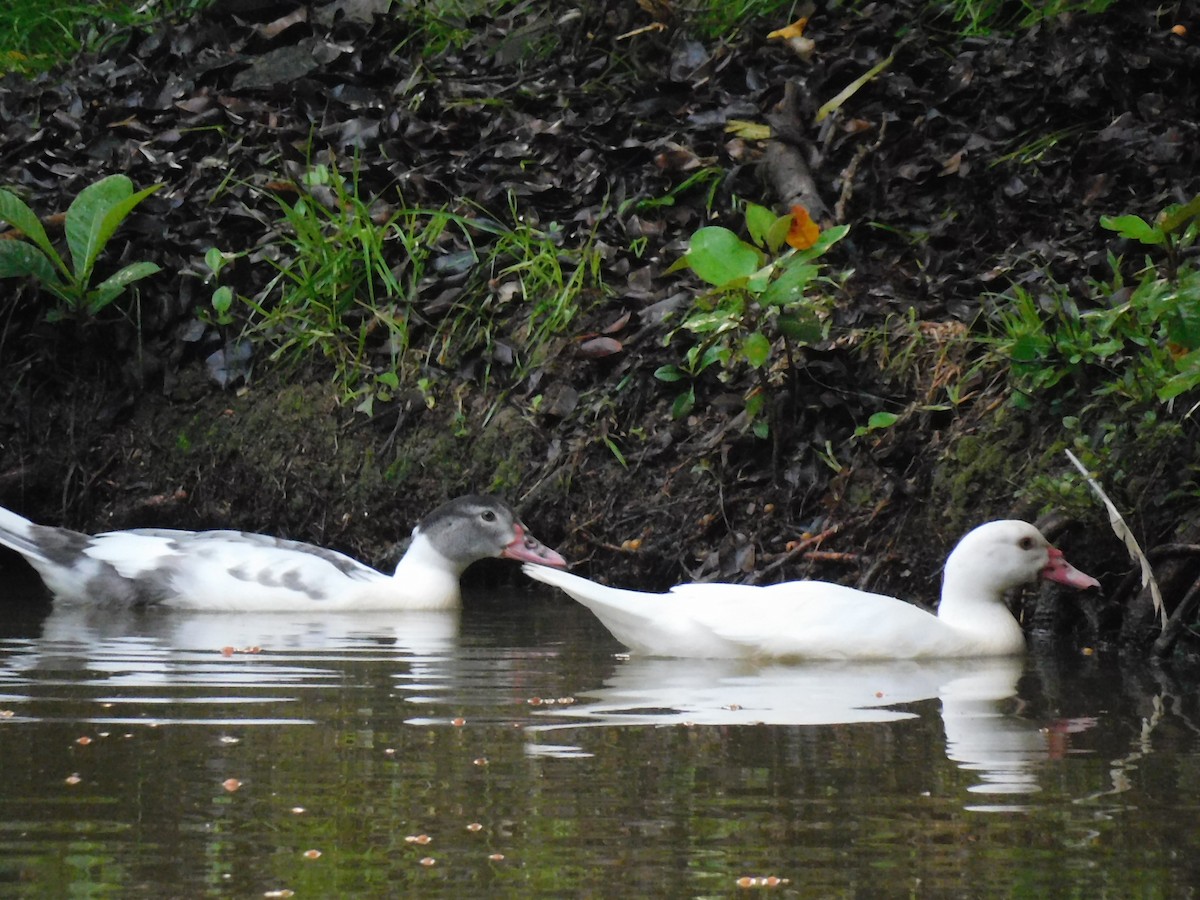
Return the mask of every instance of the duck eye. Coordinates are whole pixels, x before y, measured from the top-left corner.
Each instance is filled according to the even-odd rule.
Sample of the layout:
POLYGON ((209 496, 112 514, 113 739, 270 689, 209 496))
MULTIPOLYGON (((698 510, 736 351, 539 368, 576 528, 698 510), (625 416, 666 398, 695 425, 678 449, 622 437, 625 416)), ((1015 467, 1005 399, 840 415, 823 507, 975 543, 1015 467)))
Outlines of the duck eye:
POLYGON ((496 515, 494 511, 490 510, 485 510, 481 515, 482 520, 486 522, 494 522, 496 519, 496 515))
POLYGON ((1026 536, 1019 540, 1018 545, 1022 550, 1029 550, 1034 549, 1035 542, 1032 537, 1026 536))

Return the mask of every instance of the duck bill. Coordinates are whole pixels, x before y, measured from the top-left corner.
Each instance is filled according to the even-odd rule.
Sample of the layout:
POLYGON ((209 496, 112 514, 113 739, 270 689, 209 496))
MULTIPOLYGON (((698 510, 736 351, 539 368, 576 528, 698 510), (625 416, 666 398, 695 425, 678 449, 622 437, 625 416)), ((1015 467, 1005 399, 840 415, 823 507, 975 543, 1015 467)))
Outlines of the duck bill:
POLYGON ((519 523, 514 526, 514 539, 503 549, 501 557, 559 568, 566 568, 567 564, 565 559, 554 550, 543 545, 525 530, 524 526, 519 523))
POLYGON ((1041 573, 1042 578, 1064 584, 1079 589, 1097 588, 1101 585, 1096 579, 1073 567, 1065 558, 1061 551, 1053 547, 1049 547, 1050 560, 1041 573))

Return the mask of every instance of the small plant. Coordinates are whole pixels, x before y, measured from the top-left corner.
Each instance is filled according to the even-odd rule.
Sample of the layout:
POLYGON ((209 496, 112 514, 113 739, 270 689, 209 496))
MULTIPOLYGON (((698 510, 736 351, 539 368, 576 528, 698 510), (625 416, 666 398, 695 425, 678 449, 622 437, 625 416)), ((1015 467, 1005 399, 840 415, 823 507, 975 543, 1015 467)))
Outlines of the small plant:
MULTIPOLYGON (((283 237, 277 247, 276 276, 256 299, 242 298, 252 310, 251 334, 276 344, 272 358, 296 363, 317 353, 331 360, 343 403, 371 416, 377 403, 392 400, 401 384, 415 384, 430 407, 436 403, 437 369, 479 364, 485 380, 496 360, 512 367, 517 379, 539 360, 551 337, 564 331, 575 315, 582 291, 600 288, 600 255, 591 239, 580 249, 564 249, 562 235, 554 225, 544 231, 525 223, 510 198, 511 228, 484 216, 472 218, 440 210, 398 208, 361 195, 356 169, 348 177, 331 165, 311 165, 295 183, 295 197, 273 194, 283 216, 283 237), (422 293, 451 276, 454 285, 431 299, 422 293)), ((218 324, 232 315, 226 306, 237 298, 219 286, 212 297, 218 324)), ((210 250, 205 264, 218 276, 226 256, 210 250)))
POLYGON ((1111 282, 1093 285, 1094 307, 1082 311, 1064 288, 1058 287, 1040 301, 1016 287, 996 315, 1002 333, 994 344, 1009 362, 1016 390, 1012 402, 1021 407, 1031 406, 1035 397, 1054 389, 1081 392, 1094 398, 1116 396, 1138 405, 1169 401, 1200 386, 1200 271, 1185 263, 1182 252, 1194 244, 1200 231, 1200 200, 1199 196, 1187 204, 1166 207, 1153 225, 1136 216, 1104 217, 1100 224, 1144 245, 1161 248, 1165 256, 1165 270, 1147 258, 1135 285, 1126 286, 1118 259, 1110 254, 1111 282))
POLYGON ((124 267, 98 284, 92 285, 94 268, 98 258, 115 232, 136 206, 164 185, 158 184, 135 192, 131 181, 125 175, 112 175, 84 188, 70 205, 65 218, 66 239, 72 266, 68 265, 52 244, 41 222, 31 209, 13 193, 0 189, 0 218, 21 232, 27 240, 0 240, 0 277, 32 277, 44 288, 60 300, 62 304, 47 316, 53 321, 70 316, 93 316, 113 302, 130 284, 161 271, 160 267, 150 262, 135 262, 124 267))
POLYGON ((931 5, 936 9, 946 11, 966 36, 986 35, 995 30, 1012 29, 1028 29, 1041 22, 1053 20, 1070 13, 1099 14, 1113 4, 1117 0, 1022 0, 1018 5, 1002 0, 936 0, 931 5))
POLYGON ((219 284, 221 271, 238 255, 224 253, 214 246, 205 252, 204 262, 210 274, 205 277, 206 282, 213 282, 215 286, 211 298, 211 313, 206 310, 200 313, 201 318, 223 329, 233 324, 235 320, 232 311, 234 296, 233 289, 228 285, 219 284))
POLYGON ((746 395, 745 410, 754 434, 766 438, 774 412, 770 374, 778 346, 783 352, 790 371, 794 371, 793 349, 822 340, 825 334, 822 300, 810 292, 811 285, 820 278, 821 268, 816 261, 849 231, 845 225, 821 231, 801 206, 781 218, 758 204, 747 204, 745 215, 748 241, 722 226, 705 227, 694 233, 687 253, 670 269, 689 268, 711 287, 699 297, 680 327, 698 338, 686 352, 682 365, 661 366, 654 375, 664 382, 687 382, 687 388, 674 400, 673 413, 677 418, 688 414, 696 404, 696 384, 703 373, 719 365, 721 377, 728 379, 743 365, 756 373, 756 384, 746 395))

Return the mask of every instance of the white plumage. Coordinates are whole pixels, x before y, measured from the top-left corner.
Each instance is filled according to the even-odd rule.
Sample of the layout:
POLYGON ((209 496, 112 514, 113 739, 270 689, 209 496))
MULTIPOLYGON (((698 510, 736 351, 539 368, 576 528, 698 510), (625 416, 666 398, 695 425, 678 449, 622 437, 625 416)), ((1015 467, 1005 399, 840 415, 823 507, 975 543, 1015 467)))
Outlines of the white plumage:
POLYGON ((1080 589, 1099 586, 1096 580, 1073 568, 1033 525, 1008 519, 984 524, 965 536, 947 560, 941 601, 936 615, 896 598, 820 581, 796 581, 767 586, 728 584, 683 584, 661 595, 607 587, 563 571, 527 564, 522 568, 531 578, 559 587, 592 611, 617 639, 636 653, 658 656, 726 658, 868 659, 991 656, 1019 653, 1025 646, 1021 628, 1004 604, 1004 592, 1042 576, 1080 589))

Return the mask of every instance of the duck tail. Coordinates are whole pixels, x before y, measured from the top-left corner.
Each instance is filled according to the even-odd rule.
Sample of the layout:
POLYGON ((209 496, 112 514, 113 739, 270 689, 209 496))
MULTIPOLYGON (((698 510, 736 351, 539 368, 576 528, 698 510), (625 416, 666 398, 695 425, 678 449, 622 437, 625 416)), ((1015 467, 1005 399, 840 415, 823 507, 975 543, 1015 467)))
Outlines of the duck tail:
POLYGON ((34 523, 27 519, 5 508, 0 507, 0 543, 16 551, 26 557, 41 558, 42 555, 33 536, 34 523))

